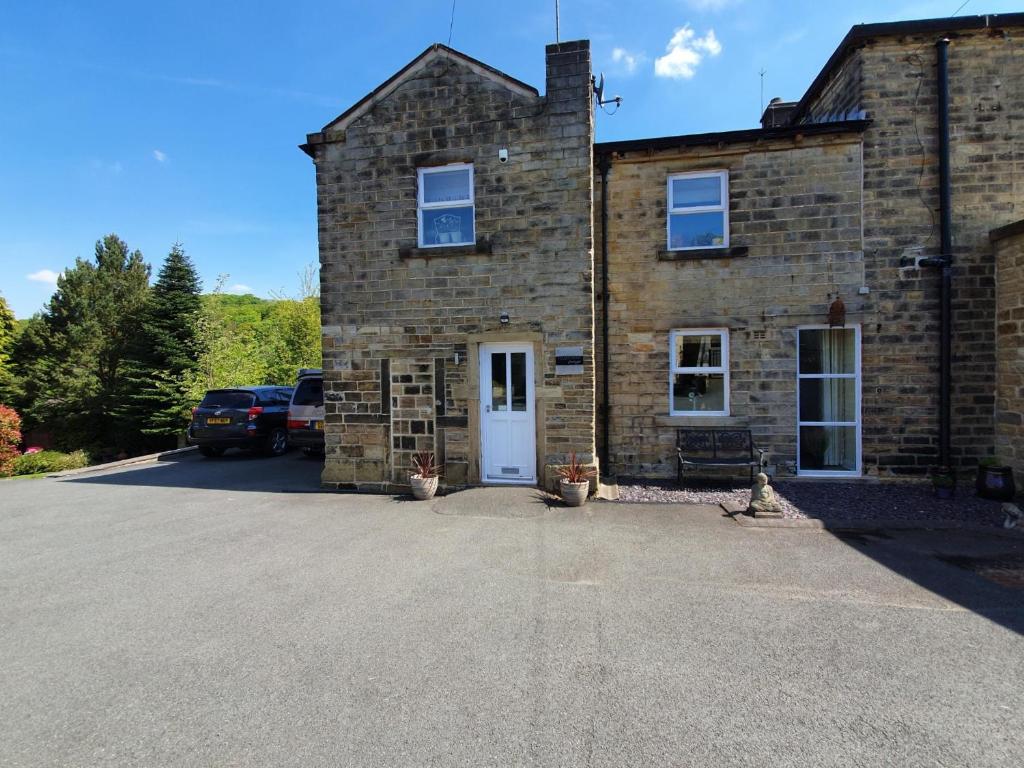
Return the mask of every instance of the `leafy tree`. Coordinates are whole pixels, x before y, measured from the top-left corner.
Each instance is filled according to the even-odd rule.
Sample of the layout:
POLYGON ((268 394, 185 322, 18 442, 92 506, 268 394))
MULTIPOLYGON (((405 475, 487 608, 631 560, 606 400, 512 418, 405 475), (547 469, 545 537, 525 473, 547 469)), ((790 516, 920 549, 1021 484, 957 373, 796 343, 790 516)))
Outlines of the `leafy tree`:
POLYGON ((267 336, 268 378, 274 383, 288 384, 293 383, 299 368, 322 367, 322 341, 318 276, 314 267, 310 264, 300 275, 300 294, 296 299, 283 294, 277 294, 267 308, 264 332, 267 336))
POLYGON ((6 403, 13 402, 16 395, 16 387, 15 378, 11 367, 10 358, 18 328, 14 315, 8 306, 3 296, 0 294, 0 403, 6 403))
POLYGON ((139 251, 129 251, 127 244, 112 233, 95 244, 95 263, 80 258, 58 280, 57 289, 43 315, 46 325, 45 346, 40 360, 42 377, 33 411, 36 418, 53 428, 59 444, 75 448, 84 446, 132 449, 138 441, 138 430, 115 419, 118 401, 125 393, 123 364, 129 347, 140 333, 150 271, 139 251))
POLYGON ((253 296, 231 296, 221 293, 228 275, 221 275, 212 294, 203 297, 201 310, 195 321, 194 330, 198 351, 198 365, 186 379, 187 396, 193 404, 198 402, 208 389, 264 383, 267 370, 258 330, 262 321, 261 307, 265 302, 253 296))
POLYGON ((129 349, 125 369, 126 402, 118 415, 155 441, 154 447, 170 442, 170 438, 182 435, 188 423, 192 403, 187 386, 188 379, 197 367, 198 351, 196 333, 196 320, 201 310, 200 281, 194 266, 179 244, 175 244, 166 258, 151 290, 143 310, 141 332, 129 349))
POLYGON ((48 331, 45 318, 42 314, 38 313, 27 320, 21 323, 17 334, 11 343, 9 359, 10 389, 8 400, 21 412, 26 428, 37 427, 41 422, 40 413, 43 409, 42 386, 46 374, 47 362, 45 357, 47 345, 48 331))

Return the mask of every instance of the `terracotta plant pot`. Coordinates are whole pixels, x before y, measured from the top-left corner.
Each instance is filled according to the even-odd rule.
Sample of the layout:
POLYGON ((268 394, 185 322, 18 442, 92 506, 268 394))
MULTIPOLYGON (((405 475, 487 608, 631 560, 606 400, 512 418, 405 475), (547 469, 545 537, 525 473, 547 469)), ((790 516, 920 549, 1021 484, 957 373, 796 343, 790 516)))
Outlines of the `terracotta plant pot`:
POLYGON ((589 493, 590 485, 589 481, 573 483, 561 478, 560 483, 560 494, 562 499, 567 506, 576 507, 582 506, 586 501, 589 493))
POLYGON ((418 500, 428 500, 434 497, 438 487, 439 478, 436 476, 425 478, 416 474, 410 475, 410 483, 414 498, 418 500))

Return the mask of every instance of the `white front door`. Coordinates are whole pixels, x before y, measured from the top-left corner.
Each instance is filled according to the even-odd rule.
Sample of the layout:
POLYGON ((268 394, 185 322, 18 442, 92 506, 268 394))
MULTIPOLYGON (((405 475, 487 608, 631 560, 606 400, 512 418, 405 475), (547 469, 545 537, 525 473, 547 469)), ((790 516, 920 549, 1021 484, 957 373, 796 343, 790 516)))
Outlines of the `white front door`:
POLYGON ((536 479, 535 410, 533 347, 527 344, 495 343, 480 345, 481 463, 481 480, 485 483, 535 483, 536 479))

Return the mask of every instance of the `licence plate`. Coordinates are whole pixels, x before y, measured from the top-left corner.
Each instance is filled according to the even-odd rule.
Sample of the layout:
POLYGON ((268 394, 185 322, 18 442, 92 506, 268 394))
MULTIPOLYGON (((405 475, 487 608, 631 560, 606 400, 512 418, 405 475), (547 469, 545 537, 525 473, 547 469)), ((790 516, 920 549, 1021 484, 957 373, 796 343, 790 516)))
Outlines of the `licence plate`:
POLYGON ((320 420, 322 421, 315 421, 312 427, 316 430, 323 431, 324 429, 324 421, 320 420))
POLYGON ((206 422, 209 425, 225 425, 230 424, 232 420, 226 417, 209 417, 206 422))

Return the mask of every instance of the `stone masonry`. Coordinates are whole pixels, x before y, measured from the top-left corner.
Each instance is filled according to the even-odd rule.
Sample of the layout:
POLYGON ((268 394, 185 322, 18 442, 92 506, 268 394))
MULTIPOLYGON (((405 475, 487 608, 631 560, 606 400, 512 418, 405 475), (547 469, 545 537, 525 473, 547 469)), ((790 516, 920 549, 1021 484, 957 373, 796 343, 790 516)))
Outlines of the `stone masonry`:
POLYGON ((861 342, 861 464, 864 475, 925 476, 938 463, 938 271, 919 262, 939 254, 936 40, 949 38, 953 262, 952 459, 963 468, 996 451, 1024 472, 1024 412, 1015 365, 1020 348, 1020 234, 1008 227, 1024 214, 1024 14, 858 26, 854 27, 782 127, 594 144, 589 44, 584 41, 548 46, 546 94, 459 53, 437 44, 306 142, 316 167, 321 268, 326 412, 325 484, 378 489, 405 484, 413 451, 434 451, 450 485, 481 482, 479 345, 503 340, 532 346, 535 362, 537 466, 545 485, 571 450, 596 462, 595 426, 608 427, 609 473, 671 477, 676 428, 699 425, 747 427, 770 453, 773 472, 788 475, 797 465, 797 329, 826 323, 831 301, 843 299, 846 325, 859 327, 861 342), (669 416, 669 333, 686 328, 725 328, 729 333, 730 407, 727 417, 669 416), (687 171, 728 171, 730 245, 691 252, 666 250, 667 176, 687 171), (426 249, 417 247, 417 169, 459 162, 474 164, 476 244, 426 249), (599 315, 601 274, 594 258, 594 216, 603 194, 608 205, 608 315, 599 315), (558 375, 553 352, 561 346, 583 349, 583 374, 558 375), (608 321, 609 382, 597 381, 595 363, 605 351, 594 322, 608 321), (603 162, 609 163, 607 189, 595 189, 603 162), (597 412, 607 386, 611 412, 597 412))
MULTIPOLYGON (((874 329, 864 335, 863 435, 865 464, 877 466, 883 473, 924 474, 937 463, 938 421, 938 270, 914 267, 918 258, 939 255, 936 51, 941 31, 924 34, 878 36, 854 51, 809 106, 805 118, 811 123, 840 106, 864 110, 871 122, 864 134, 864 273, 878 311, 874 329)), ((988 231, 1018 219, 1024 209, 1024 146, 1019 137, 1024 114, 1024 41, 1019 28, 1006 30, 996 27, 950 32, 949 56, 954 265, 953 287, 954 323, 952 450, 955 463, 968 467, 993 450, 995 368, 994 261, 988 231)))
POLYGON ((792 472, 796 461, 796 327, 824 322, 831 301, 838 295, 845 299, 848 323, 866 323, 871 304, 857 293, 864 280, 861 232, 861 157, 859 129, 845 124, 824 136, 731 142, 726 135, 711 144, 663 150, 615 153, 609 174, 609 243, 610 458, 612 471, 624 475, 675 476, 675 429, 686 426, 749 427, 758 445, 770 448, 773 471, 792 472), (669 331, 686 328, 729 328, 731 413, 728 417, 669 416, 669 331), (666 180, 669 174, 697 170, 729 170, 730 252, 666 252, 666 180))
POLYGON ((992 232, 991 237, 995 250, 996 270, 996 423, 995 454, 1001 463, 1012 466, 1019 481, 1024 475, 1024 219, 992 232))
POLYGON ((324 484, 373 489, 406 484, 413 450, 433 450, 444 467, 446 482, 454 485, 480 482, 478 344, 497 340, 531 343, 535 357, 537 464, 543 478, 573 449, 589 461, 594 455, 592 176, 593 127, 589 44, 584 41, 547 46, 547 88, 543 97, 532 88, 444 46, 435 45, 349 111, 309 138, 305 147, 316 166, 321 271, 326 429, 324 484), (472 162, 474 175, 476 245, 425 249, 417 248, 417 168, 472 162), (584 374, 560 376, 555 372, 554 349, 563 344, 584 349, 584 374), (508 163, 499 162, 499 149, 508 149, 508 163))

